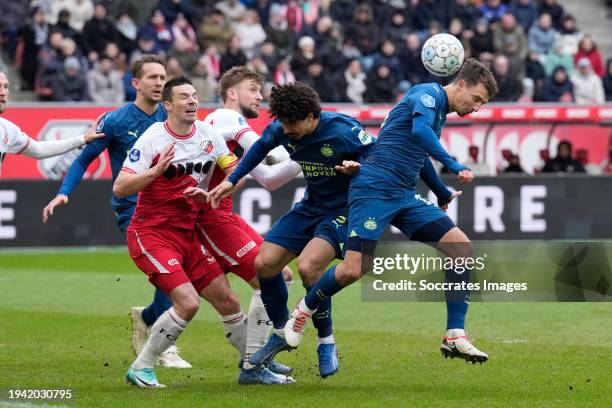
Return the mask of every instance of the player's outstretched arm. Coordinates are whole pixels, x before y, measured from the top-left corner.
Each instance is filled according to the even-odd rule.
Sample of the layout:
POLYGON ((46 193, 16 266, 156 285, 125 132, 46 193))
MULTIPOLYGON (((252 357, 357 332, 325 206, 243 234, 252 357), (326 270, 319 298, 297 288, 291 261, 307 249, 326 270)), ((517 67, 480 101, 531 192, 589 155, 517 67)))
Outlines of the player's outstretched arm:
POLYGON ((69 202, 68 196, 71 194, 81 181, 88 167, 93 161, 97 157, 108 147, 108 139, 103 132, 97 130, 99 123, 105 114, 101 114, 89 128, 83 137, 90 142, 73 162, 64 178, 58 193, 43 209, 42 215, 43 223, 47 222, 50 216, 54 214, 55 208, 65 205, 69 202))
POLYGON ((101 118, 100 116, 90 127, 84 135, 70 139, 46 141, 38 141, 31 139, 23 152, 23 154, 36 159, 42 159, 63 154, 78 147, 92 142, 97 139, 103 138, 105 134, 96 132, 97 123, 101 118))
MULTIPOLYGON (((249 174, 259 183, 265 188, 269 190, 274 190, 280 187, 301 173, 301 166, 291 160, 289 154, 282 146, 278 146, 269 150, 262 162, 252 169, 249 174)), ((251 149, 261 138, 253 131, 247 131, 237 140, 247 155, 251 149)))
POLYGON ((279 163, 271 165, 264 164, 260 164, 253 169, 250 174, 253 178, 265 188, 272 191, 279 188, 300 174, 302 170, 300 165, 290 159, 288 159, 279 163))
POLYGON ((113 193, 116 197, 121 198, 136 194, 147 186, 166 171, 170 165, 175 153, 175 145, 173 141, 167 145, 161 152, 157 162, 154 166, 140 173, 135 174, 124 167, 119 174, 113 185, 113 193))

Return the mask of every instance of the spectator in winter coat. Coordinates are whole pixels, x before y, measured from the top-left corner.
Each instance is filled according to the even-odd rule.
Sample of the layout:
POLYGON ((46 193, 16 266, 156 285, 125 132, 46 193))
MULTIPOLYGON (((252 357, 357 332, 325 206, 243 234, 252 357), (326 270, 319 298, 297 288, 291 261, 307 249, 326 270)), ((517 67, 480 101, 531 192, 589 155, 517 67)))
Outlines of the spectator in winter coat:
POLYGON ((574 57, 574 62, 577 66, 578 61, 583 58, 589 59, 592 68, 595 73, 599 76, 603 76, 604 72, 602 57, 596 45, 591 36, 587 34, 583 36, 578 45, 578 50, 574 57))
POLYGON ((148 23, 138 31, 140 36, 146 34, 155 39, 157 46, 167 53, 172 49, 174 42, 174 36, 170 27, 167 23, 164 16, 159 9, 154 11, 148 23))
POLYGON ((205 46, 210 43, 214 44, 217 50, 222 53, 225 52, 225 48, 230 38, 235 34, 233 29, 222 12, 218 10, 214 10, 207 18, 206 16, 199 28, 199 43, 205 46))
POLYGON ((394 103, 397 94, 396 89, 399 82, 397 78, 394 77, 392 72, 389 67, 383 64, 373 68, 369 75, 367 86, 368 102, 375 103, 394 103))
POLYGON ((259 17, 256 11, 252 10, 247 10, 239 23, 235 24, 234 28, 237 36, 241 37, 241 48, 247 57, 248 58, 252 58, 258 48, 266 39, 266 34, 259 21, 259 17))
POLYGON ((490 23, 494 23, 500 20, 507 13, 507 9, 506 5, 499 0, 485 0, 484 4, 481 4, 480 11, 485 19, 490 23))
POLYGON ((221 56, 220 63, 220 67, 221 75, 231 68, 235 66, 241 66, 246 65, 247 61, 246 55, 242 52, 241 45, 241 39, 238 35, 233 35, 230 39, 226 47, 226 52, 221 56))
POLYGON ((95 6, 93 18, 85 23, 82 35, 83 49, 87 56, 90 62, 97 61, 98 55, 102 54, 107 43, 112 42, 117 43, 120 38, 119 34, 113 22, 108 18, 106 8, 102 3, 95 6))
POLYGON ((516 17, 517 23, 526 31, 530 29, 536 22, 538 18, 538 10, 534 4, 533 0, 514 0, 508 9, 508 12, 512 14, 516 17))
POLYGON ((357 59, 352 59, 344 72, 344 79, 346 86, 345 92, 347 101, 358 104, 362 104, 367 90, 366 81, 367 80, 366 75, 363 71, 360 61, 357 59))
POLYGON ((495 59, 493 65, 493 73, 499 89, 498 94, 491 100, 495 102, 514 102, 518 100, 522 93, 522 85, 520 80, 510 72, 510 69, 508 59, 503 55, 498 55, 495 59))
POLYGON ((57 76, 51 85, 53 92, 53 96, 52 97, 54 101, 79 102, 88 100, 87 85, 84 73, 81 70, 78 60, 74 57, 68 57, 64 63, 64 68, 57 76))
POLYGON ((604 90, 601 78, 593 72, 589 58, 583 57, 577 62, 577 69, 571 77, 574 88, 575 101, 579 104, 602 104, 605 100, 604 90))
POLYGON ((578 45, 583 35, 577 28, 576 22, 575 18, 571 15, 565 15, 562 20, 562 24, 559 31, 560 35, 559 41, 561 42, 562 46, 562 52, 567 55, 573 56, 577 53, 578 49, 578 45))
POLYGON ((562 66, 557 66, 550 77, 546 80, 540 95, 540 100, 547 102, 573 102, 574 98, 574 91, 572 82, 569 79, 566 69, 562 66))
POLYGON ((574 68, 574 63, 572 57, 568 55, 563 52, 563 43, 558 39, 553 47, 546 56, 544 63, 544 68, 547 76, 550 76, 555 68, 558 66, 563 66, 568 74, 569 75, 573 74, 574 68))
POLYGON ((561 28, 561 23, 562 19, 565 14, 563 7, 557 4, 557 0, 542 0, 540 4, 539 10, 539 14, 547 13, 552 17, 553 27, 557 30, 561 28))
POLYGON ((278 51, 286 55, 291 52, 293 47, 293 34, 289 28, 286 13, 286 7, 276 3, 275 3, 270 6, 269 25, 265 27, 265 29, 267 40, 274 44, 278 51))
POLYGON ((95 65, 93 69, 86 73, 88 94, 91 96, 92 101, 100 103, 119 103, 123 101, 124 97, 124 89, 122 73, 114 68, 112 59, 103 54, 95 65))
POLYGON ((544 13, 538 18, 538 23, 529 29, 528 40, 528 48, 534 50, 541 54, 546 54, 553 46, 558 35, 557 31, 552 26, 552 21, 549 14, 544 13))
POLYGON ((483 59, 483 54, 492 56, 494 52, 493 35, 488 23, 485 19, 482 18, 477 20, 472 38, 470 40, 471 55, 480 60, 483 59))
POLYGON ((362 54, 366 56, 373 54, 376 50, 379 44, 380 28, 373 19, 373 13, 371 8, 367 3, 362 3, 357 8, 355 14, 354 21, 346 27, 345 36, 352 39, 354 43, 362 54))

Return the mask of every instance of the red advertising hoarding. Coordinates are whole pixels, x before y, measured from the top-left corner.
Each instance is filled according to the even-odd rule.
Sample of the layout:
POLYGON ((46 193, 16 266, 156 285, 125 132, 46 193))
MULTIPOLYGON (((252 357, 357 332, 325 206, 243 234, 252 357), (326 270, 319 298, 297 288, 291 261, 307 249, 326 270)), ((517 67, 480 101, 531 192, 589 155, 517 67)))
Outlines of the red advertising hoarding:
MULTIPOLYGON (((547 148, 554 157, 558 141, 565 139, 571 141, 576 149, 587 149, 589 163, 596 167, 607 161, 611 136, 612 106, 541 105, 498 105, 484 107, 480 111, 465 118, 449 115, 442 139, 451 154, 461 161, 466 161, 468 157, 468 147, 473 144, 480 148, 480 159, 489 165, 493 172, 506 165, 500 153, 505 149, 519 155, 524 169, 529 173, 541 165, 540 150, 547 148)), ((72 137, 81 134, 97 116, 116 107, 53 105, 37 105, 33 106, 10 106, 2 116, 15 123, 30 136, 38 140, 49 140, 72 137)), ((72 152, 60 157, 37 161, 22 155, 8 155, 2 169, 2 179, 61 179, 78 152, 72 152)), ((364 123, 373 134, 377 134, 377 128, 392 106, 372 106, 332 105, 324 109, 342 112, 355 117, 364 123)), ((108 159, 105 154, 91 165, 86 176, 92 178, 110 178, 110 169, 108 159)), ((264 110, 258 119, 248 121, 256 131, 261 132, 270 120, 264 110)), ((204 118, 214 107, 200 108, 199 117, 204 118)))

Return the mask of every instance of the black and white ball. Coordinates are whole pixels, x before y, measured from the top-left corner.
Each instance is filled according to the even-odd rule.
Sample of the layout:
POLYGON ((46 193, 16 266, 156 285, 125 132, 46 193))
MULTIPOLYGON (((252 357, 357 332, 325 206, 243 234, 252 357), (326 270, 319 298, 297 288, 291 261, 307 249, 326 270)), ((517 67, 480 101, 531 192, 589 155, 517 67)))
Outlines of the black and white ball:
POLYGON ((460 41, 454 36, 449 34, 441 33, 433 36, 428 39, 423 46, 421 54, 422 61, 426 69, 433 74, 438 76, 445 77, 450 76, 458 72, 464 61, 464 50, 460 41))

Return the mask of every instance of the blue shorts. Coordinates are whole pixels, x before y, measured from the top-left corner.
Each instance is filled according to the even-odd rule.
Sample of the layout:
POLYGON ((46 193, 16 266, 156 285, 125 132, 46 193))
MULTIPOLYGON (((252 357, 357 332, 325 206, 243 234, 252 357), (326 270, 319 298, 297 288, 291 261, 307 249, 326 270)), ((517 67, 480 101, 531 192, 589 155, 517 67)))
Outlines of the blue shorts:
MULTIPOLYGON (((356 236, 363 239, 378 241, 385 228, 390 224, 396 227, 409 238, 421 227, 434 221, 447 217, 446 213, 439 207, 425 199, 416 192, 412 195, 398 198, 379 198, 369 197, 365 198, 353 197, 349 207, 349 224, 348 229, 351 237, 356 236)), ((455 226, 451 221, 450 225, 455 226)), ((354 189, 351 193, 355 193, 354 189)))
POLYGON ((114 209, 115 220, 119 228, 123 235, 126 235, 128 227, 130 223, 135 210, 135 206, 129 206, 131 207, 119 208, 114 209))
POLYGON ((303 207, 301 203, 297 203, 294 207, 276 222, 266 236, 264 240, 282 247, 296 254, 300 254, 304 248, 312 238, 320 238, 325 240, 335 249, 337 258, 342 258, 342 253, 347 236, 347 226, 346 211, 338 211, 337 213, 317 214, 303 207))

